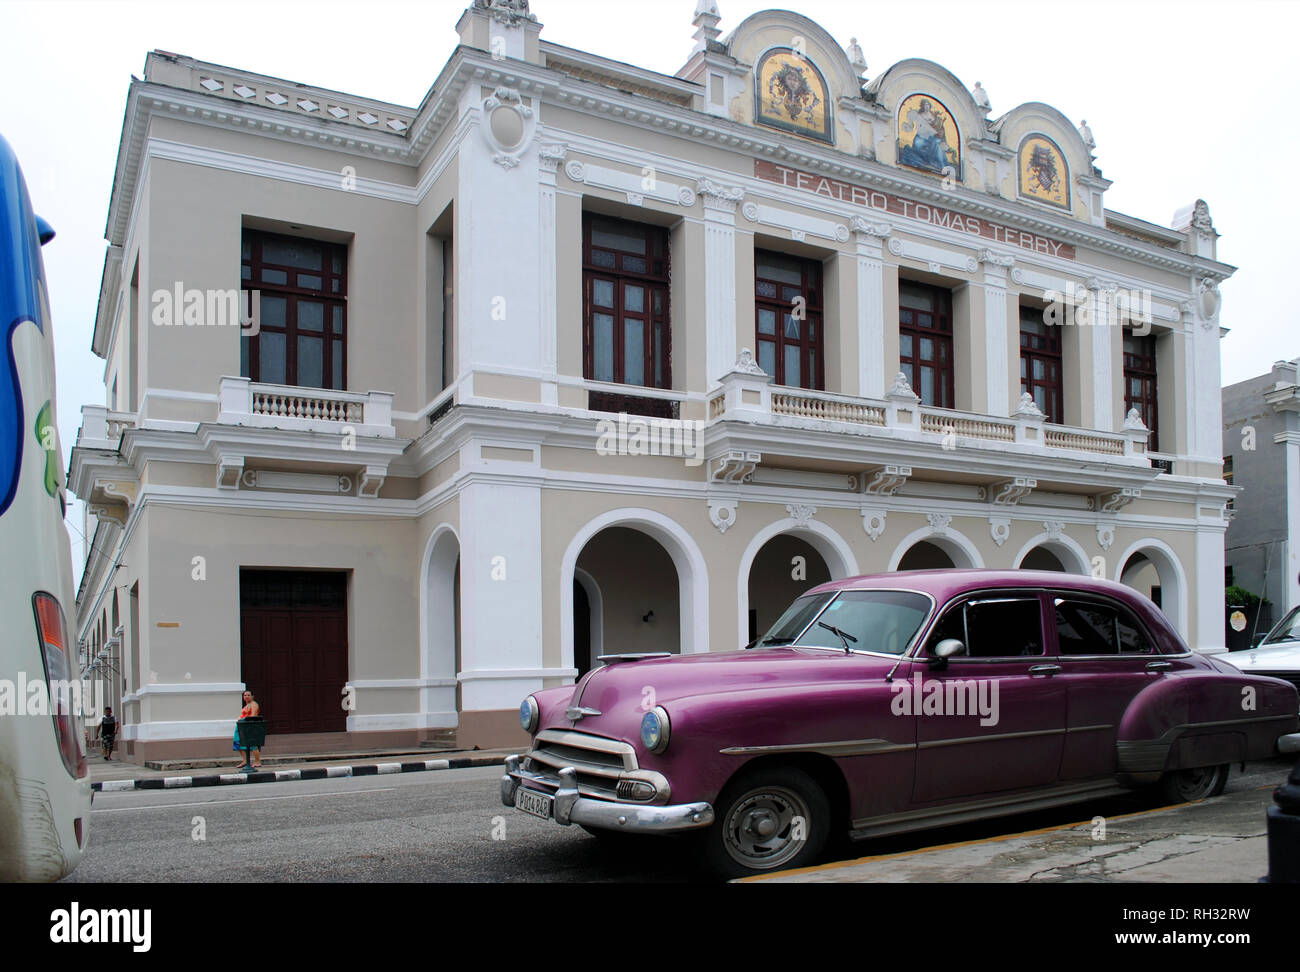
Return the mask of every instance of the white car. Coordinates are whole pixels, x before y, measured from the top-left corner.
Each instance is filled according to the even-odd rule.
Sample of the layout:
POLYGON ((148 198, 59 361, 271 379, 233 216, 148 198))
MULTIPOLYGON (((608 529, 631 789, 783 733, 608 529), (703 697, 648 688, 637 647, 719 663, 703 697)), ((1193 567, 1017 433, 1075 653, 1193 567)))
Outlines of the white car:
POLYGON ((1245 673, 1274 677, 1288 681, 1300 688, 1300 607, 1296 607, 1273 627, 1257 647, 1251 649, 1221 654, 1216 657, 1233 665, 1245 673))

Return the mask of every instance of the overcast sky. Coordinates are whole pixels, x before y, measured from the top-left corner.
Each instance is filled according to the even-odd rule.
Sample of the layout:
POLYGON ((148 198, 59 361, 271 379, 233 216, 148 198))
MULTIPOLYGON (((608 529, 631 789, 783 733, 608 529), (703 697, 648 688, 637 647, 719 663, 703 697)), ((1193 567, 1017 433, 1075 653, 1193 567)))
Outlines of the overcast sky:
MULTIPOLYGON (((1288 303, 1295 278, 1296 160, 1300 158, 1295 48, 1300 4, 1289 0, 1070 2, 1059 0, 962 0, 955 2, 860 0, 791 0, 787 5, 822 25, 842 46, 856 36, 867 58, 869 79, 905 57, 926 57, 947 67, 969 87, 981 80, 993 104, 992 119, 1020 102, 1045 101, 1077 122, 1086 117, 1097 143, 1097 163, 1112 182, 1106 207, 1166 226, 1177 208, 1204 197, 1220 234, 1219 258, 1240 268, 1223 287, 1223 385, 1266 372, 1274 360, 1300 356, 1300 313, 1288 303)), ((255 0, 123 0, 0 0, 0 131, 19 154, 36 208, 59 234, 45 250, 57 342, 59 424, 65 455, 74 443, 83 403, 104 403, 103 363, 89 351, 105 248, 104 227, 128 84, 151 48, 413 107, 418 105, 458 41, 454 26, 469 0, 255 0)), ((533 0, 545 39, 671 75, 691 51, 695 0, 533 0)), ((767 4, 719 0, 723 35, 767 4)))

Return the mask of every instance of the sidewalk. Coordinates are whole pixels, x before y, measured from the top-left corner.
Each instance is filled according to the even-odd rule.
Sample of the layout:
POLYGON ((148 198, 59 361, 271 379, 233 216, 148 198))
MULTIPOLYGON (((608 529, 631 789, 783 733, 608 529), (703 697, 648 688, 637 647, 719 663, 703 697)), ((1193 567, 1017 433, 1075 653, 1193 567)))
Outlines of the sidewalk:
POLYGON ((1273 805, 1272 784, 1199 802, 1105 818, 1104 836, 1091 820, 1045 829, 894 854, 869 857, 743 879, 743 883, 763 881, 782 883, 881 883, 890 882, 969 883, 1090 882, 1255 883, 1267 873, 1266 807, 1273 805))
POLYGON ((350 751, 345 753, 280 754, 263 757, 261 771, 241 774, 235 767, 234 758, 162 761, 145 766, 114 760, 106 761, 99 755, 88 755, 92 790, 104 792, 247 784, 430 771, 478 766, 503 765, 506 756, 516 753, 518 749, 455 751, 424 749, 350 751))

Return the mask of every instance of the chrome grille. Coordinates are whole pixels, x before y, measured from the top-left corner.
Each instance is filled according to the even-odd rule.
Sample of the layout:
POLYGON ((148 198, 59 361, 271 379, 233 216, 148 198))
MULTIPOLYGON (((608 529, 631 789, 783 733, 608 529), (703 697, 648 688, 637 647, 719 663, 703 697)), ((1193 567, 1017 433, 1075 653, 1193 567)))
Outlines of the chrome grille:
POLYGON ((558 769, 570 766, 576 771, 579 791, 582 795, 611 800, 619 799, 619 779, 624 773, 638 769, 635 752, 630 745, 582 733, 547 730, 538 734, 528 755, 527 769, 543 778, 542 782, 556 789, 559 785, 558 769))

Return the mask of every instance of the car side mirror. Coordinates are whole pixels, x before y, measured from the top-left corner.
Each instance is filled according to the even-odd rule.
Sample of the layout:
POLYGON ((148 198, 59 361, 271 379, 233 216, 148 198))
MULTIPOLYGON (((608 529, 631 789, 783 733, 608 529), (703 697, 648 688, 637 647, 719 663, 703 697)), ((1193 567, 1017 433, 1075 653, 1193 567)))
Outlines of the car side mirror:
POLYGON ((966 655, 967 649, 963 642, 958 639, 949 638, 941 641, 934 647, 932 655, 928 660, 930 670, 943 670, 947 668, 949 659, 955 656, 966 655))

